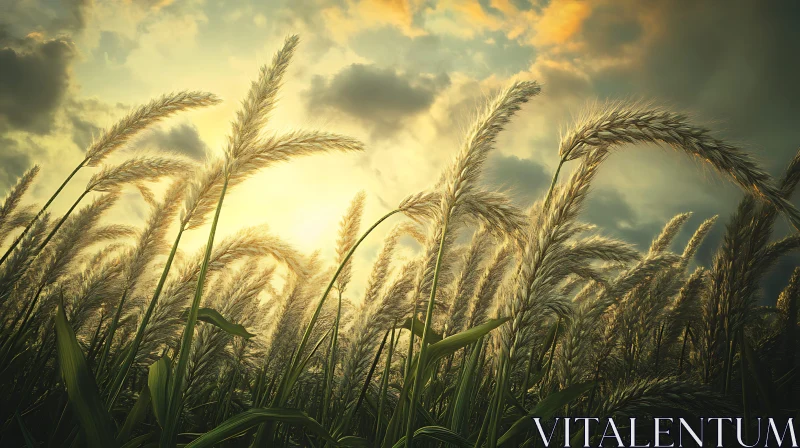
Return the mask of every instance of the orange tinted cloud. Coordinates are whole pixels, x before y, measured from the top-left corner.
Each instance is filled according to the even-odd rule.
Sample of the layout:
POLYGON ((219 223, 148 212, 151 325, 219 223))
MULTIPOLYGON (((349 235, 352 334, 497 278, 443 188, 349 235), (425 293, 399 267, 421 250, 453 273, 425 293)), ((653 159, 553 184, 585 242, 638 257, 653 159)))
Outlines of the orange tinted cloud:
POLYGON ((413 22, 414 13, 421 7, 421 0, 350 0, 345 7, 331 7, 321 11, 334 37, 340 40, 347 38, 359 30, 387 24, 395 26, 409 36, 424 34, 422 30, 414 27, 413 22))
POLYGON ((543 10, 539 19, 535 25, 536 32, 534 43, 541 45, 552 45, 565 44, 580 31, 583 23, 589 16, 591 12, 591 8, 588 2, 579 0, 554 0, 543 10))

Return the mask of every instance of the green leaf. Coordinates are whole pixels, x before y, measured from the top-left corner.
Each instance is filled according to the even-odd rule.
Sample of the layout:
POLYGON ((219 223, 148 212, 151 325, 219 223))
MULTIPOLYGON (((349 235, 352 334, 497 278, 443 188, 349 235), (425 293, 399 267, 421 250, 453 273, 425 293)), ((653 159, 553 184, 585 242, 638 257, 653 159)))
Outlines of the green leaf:
POLYGON ((148 384, 154 413, 159 424, 164 427, 169 401, 169 387, 171 372, 170 360, 166 355, 150 366, 148 376, 148 384))
MULTIPOLYGON (((416 337, 421 338, 423 334, 424 328, 424 323, 415 318, 413 321, 413 333, 416 337)), ((430 330, 427 339, 428 344, 432 344, 440 341, 443 339, 441 335, 436 333, 430 330)), ((402 324, 395 328, 400 328, 408 330, 412 328, 412 320, 410 317, 405 319, 402 324)))
POLYGON ((144 445, 155 436, 155 433, 148 433, 136 437, 124 444, 121 448, 138 448, 144 445))
POLYGON ((118 446, 113 435, 113 424, 99 393, 94 376, 87 367, 85 358, 81 350, 74 333, 66 318, 62 306, 59 304, 55 318, 55 325, 58 357, 61 374, 68 394, 69 401, 85 435, 85 441, 88 446, 102 448, 118 446))
POLYGON ((594 382, 587 382, 570 386, 563 390, 550 394, 545 398, 539 402, 529 414, 518 419, 505 434, 498 439, 497 446, 500 446, 512 440, 517 436, 526 432, 535 426, 534 417, 538 417, 542 419, 548 419, 557 411, 575 400, 588 391, 593 387, 594 382))
POLYGON ((460 375, 457 388, 453 399, 452 412, 450 419, 450 427, 459 433, 463 433, 467 420, 472 401, 475 377, 475 372, 483 350, 483 339, 480 339, 474 346, 469 358, 460 375))
POLYGON ((510 317, 506 317, 491 320, 487 322, 443 339, 429 346, 427 354, 427 365, 431 365, 438 360, 476 342, 491 331, 508 321, 510 317))
POLYGON ((37 444, 34 439, 25 425, 18 412, 15 412, 15 417, 18 423, 25 442, 27 448, 36 448, 37 444))
POLYGON ((117 436, 117 441, 121 443, 128 439, 133 429, 144 421, 151 401, 151 396, 149 386, 145 385, 142 389, 137 400, 127 416, 125 421, 117 436))
POLYGON ((370 448, 370 442, 366 439, 361 437, 353 436, 346 436, 338 439, 338 445, 342 447, 353 448, 370 448))
POLYGON ((272 421, 277 421, 302 427, 305 433, 317 435, 335 446, 339 445, 328 432, 315 420, 311 418, 305 413, 296 409, 274 408, 261 408, 248 410, 230 418, 215 428, 207 432, 188 444, 184 448, 210 448, 221 442, 254 426, 272 421))
MULTIPOLYGON (((415 441, 426 438, 463 448, 473 448, 473 443, 461 436, 446 428, 439 426, 427 426, 415 430, 413 440, 415 441)), ((405 445, 406 437, 404 436, 393 445, 393 448, 400 448, 405 445)))
MULTIPOLYGON (((239 324, 235 324, 228 321, 216 310, 209 308, 199 308, 197 320, 205 322, 213 325, 233 336, 238 336, 248 340, 256 335, 248 332, 245 327, 239 324)), ((188 318, 188 309, 184 314, 184 318, 188 318)))

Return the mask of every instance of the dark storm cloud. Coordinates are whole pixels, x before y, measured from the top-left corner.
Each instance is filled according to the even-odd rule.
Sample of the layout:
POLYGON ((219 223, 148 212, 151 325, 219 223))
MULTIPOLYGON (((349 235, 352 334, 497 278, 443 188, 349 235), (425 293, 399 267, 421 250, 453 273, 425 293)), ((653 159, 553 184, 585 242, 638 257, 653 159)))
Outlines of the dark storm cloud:
MULTIPOLYGON (((645 97, 694 113, 701 123, 709 123, 725 139, 741 144, 760 159, 773 174, 779 175, 800 144, 800 100, 800 85, 797 81, 800 65, 800 1, 753 2, 748 0, 732 0, 723 5, 705 1, 674 0, 669 2, 625 3, 629 10, 617 14, 595 13, 587 20, 582 31, 589 53, 614 56, 626 44, 638 41, 640 58, 630 65, 593 72, 592 83, 600 97, 645 97), (644 11, 656 26, 637 29, 628 19, 644 11)), ((695 257, 700 264, 710 266, 714 253, 718 247, 736 201, 729 198, 719 198, 725 205, 711 204, 692 206, 696 223, 718 213, 721 218, 695 257)), ((773 303, 778 292, 785 284, 798 259, 787 257, 772 270, 763 283, 766 301, 773 303)), ((612 213, 598 209, 595 213, 597 220, 612 213)), ((785 231, 776 231, 776 238, 784 235, 785 231)))
POLYGON ((642 26, 629 8, 620 4, 610 4, 596 7, 583 24, 581 32, 583 38, 588 45, 588 51, 593 55, 615 55, 619 54, 624 45, 637 41, 642 36, 642 26))
POLYGON ((21 1, 8 0, 3 8, 3 16, 0 20, 8 27, 9 34, 20 37, 32 32, 39 32, 44 33, 46 37, 54 37, 61 34, 67 34, 72 35, 85 29, 87 12, 91 5, 91 0, 43 0, 21 1))
POLYGON ((543 195, 549 185, 551 176, 544 166, 530 159, 524 159, 514 156, 505 156, 496 153, 488 158, 485 170, 484 181, 488 186, 505 190, 514 198, 518 205, 527 207, 532 204, 535 200, 543 195))
POLYGON ((695 112, 704 117, 718 122, 726 137, 749 143, 769 162, 772 170, 784 165, 800 142, 800 127, 796 124, 800 113, 800 85, 797 81, 800 64, 800 2, 787 0, 764 3, 745 0, 733 0, 722 7, 712 2, 676 1, 662 3, 656 11, 660 32, 648 41, 642 52, 643 58, 634 65, 597 74, 596 83, 602 93, 617 95, 649 95, 695 112))
POLYGON ((398 129, 398 121, 426 110, 431 106, 438 91, 448 85, 450 81, 446 74, 435 76, 400 73, 390 68, 380 68, 372 65, 353 64, 345 68, 329 79, 318 76, 313 79, 311 89, 306 92, 308 109, 313 113, 322 110, 330 110, 344 113, 369 125, 380 134, 389 135, 398 129))
POLYGON ((28 154, 20 150, 16 141, 4 137, 0 137, 0 192, 6 191, 11 186, 15 184, 17 180, 32 164, 30 157, 28 154))
POLYGON ((137 145, 148 146, 168 151, 175 151, 197 160, 203 160, 206 156, 207 146, 200 138, 197 128, 191 124, 180 124, 167 130, 157 129, 144 135, 137 143, 137 145))
POLYGON ((7 38, 4 46, 0 42, 0 131, 4 128, 16 128, 41 134, 49 132, 52 126, 54 113, 60 105, 69 85, 69 74, 68 67, 75 53, 73 46, 69 41, 62 39, 39 41, 32 38, 27 38, 17 41, 17 45, 11 47, 7 38))

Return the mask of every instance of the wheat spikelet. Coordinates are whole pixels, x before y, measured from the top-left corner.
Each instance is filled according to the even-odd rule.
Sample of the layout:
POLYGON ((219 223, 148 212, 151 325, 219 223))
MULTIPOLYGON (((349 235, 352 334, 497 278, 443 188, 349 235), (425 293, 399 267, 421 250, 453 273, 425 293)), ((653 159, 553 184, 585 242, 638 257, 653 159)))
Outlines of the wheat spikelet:
POLYGON ((155 99, 131 112, 105 131, 100 137, 93 142, 87 150, 85 158, 86 166, 97 166, 109 155, 128 141, 137 133, 149 126, 165 118, 183 110, 213 105, 220 101, 217 97, 210 93, 191 91, 184 91, 176 93, 168 94, 155 99))
POLYGON ((704 221, 698 228, 692 236, 686 246, 682 254, 683 263, 686 264, 693 258, 697 250, 704 240, 717 220, 719 215, 716 215, 704 221))
POLYGON ((449 335, 454 334, 462 329, 468 313, 471 301, 483 273, 481 265, 493 241, 487 229, 483 227, 476 231, 468 250, 464 257, 459 275, 452 290, 449 310, 446 316, 445 333, 449 335))
POLYGON ((797 316, 790 313, 791 309, 796 308, 796 304, 798 297, 800 294, 800 268, 795 268, 788 284, 780 293, 775 307, 782 313, 783 318, 796 323, 797 319, 797 316))
POLYGON ((370 305, 378 299, 389 277, 392 258, 400 236, 409 227, 405 225, 399 225, 394 228, 385 239, 381 250, 374 264, 370 275, 368 279, 366 289, 364 295, 363 304, 366 306, 370 305))
POLYGON ((692 213, 681 213, 672 218, 665 226, 657 237, 652 241, 649 251, 651 253, 657 253, 668 249, 670 245, 687 220, 691 217, 692 213))
POLYGON ((242 103, 242 107, 237 112, 237 120, 233 122, 231 136, 225 151, 228 160, 235 160, 252 149, 258 141, 258 134, 266 123, 269 115, 276 104, 278 91, 281 85, 283 77, 294 54, 300 38, 296 35, 290 35, 286 39, 282 48, 274 55, 270 66, 262 66, 258 80, 253 82, 246 98, 242 103))
POLYGON ((186 173, 192 171, 193 164, 181 158, 173 157, 157 157, 142 156, 129 159, 116 166, 105 167, 93 175, 86 187, 86 191, 110 192, 124 184, 156 180, 162 177, 186 173))
POLYGON ((282 302, 277 309, 275 320, 270 332, 265 337, 268 342, 267 349, 268 359, 275 358, 286 359, 296 348, 300 332, 305 322, 307 312, 313 298, 322 287, 327 273, 322 272, 318 252, 309 258, 304 267, 304 276, 293 274, 287 281, 283 291, 280 295, 282 302))
POLYGON ((7 216, 2 225, 0 225, 0 245, 5 240, 10 232, 20 227, 24 227, 34 220, 37 214, 37 205, 30 205, 19 207, 10 214, 10 216, 7 216))
POLYGON ((7 194, 0 208, 0 243, 2 243, 4 237, 13 227, 9 225, 8 221, 12 214, 18 207, 22 197, 33 182, 39 171, 39 165, 34 165, 21 176, 16 183, 7 194))
MULTIPOLYGON (((95 199, 91 204, 84 207, 66 221, 62 230, 45 249, 45 253, 40 256, 42 260, 40 268, 35 270, 41 273, 41 285, 50 285, 66 272, 70 264, 79 253, 83 249, 89 245, 98 242, 97 237, 103 235, 91 232, 103 214, 112 207, 119 197, 118 193, 107 193, 95 199)), ((120 235, 115 230, 106 234, 106 236, 113 237, 120 235)))
POLYGON ((459 211, 459 217, 463 214, 465 222, 472 222, 479 225, 483 224, 491 231, 500 237, 507 236, 522 243, 524 230, 528 220, 524 213, 515 206, 507 196, 501 193, 484 191, 475 191, 465 197, 463 201, 463 206, 459 211))
POLYGON ((438 207, 441 202, 441 195, 437 192, 424 191, 409 196, 403 199, 397 208, 410 218, 420 223, 424 219, 433 219, 438 211, 438 207))
POLYGON ((643 410, 656 408, 660 409, 669 408, 675 410, 702 411, 704 414, 729 411, 730 407, 721 397, 709 391, 692 384, 671 379, 660 379, 656 380, 640 380, 629 385, 615 389, 601 404, 597 415, 606 416, 625 416, 636 415, 643 410))
POLYGON ((603 287, 594 282, 589 284, 584 290, 586 294, 598 293, 593 299, 581 299, 567 327, 567 332, 562 345, 559 349, 558 365, 560 372, 559 379, 564 387, 573 384, 580 380, 581 375, 586 375, 593 370, 587 363, 587 353, 597 328, 597 324, 603 315, 623 297, 643 282, 647 281, 663 270, 674 265, 679 260, 676 255, 668 253, 649 254, 631 267, 619 274, 615 279, 603 287))
POLYGON ((766 200, 785 214, 796 228, 800 228, 800 213, 773 184, 771 177, 744 151, 712 136, 710 130, 692 124, 686 115, 674 113, 661 108, 649 107, 645 104, 611 103, 597 110, 576 126, 574 130, 562 139, 559 150, 562 159, 570 159, 583 156, 592 148, 608 148, 627 143, 643 142, 662 143, 673 147, 709 164, 741 187, 744 191, 766 200))
POLYGON ((342 366, 338 395, 340 401, 347 409, 355 398, 356 388, 363 384, 369 365, 373 358, 381 337, 393 323, 400 320, 407 313, 406 300, 409 293, 413 288, 414 280, 418 266, 413 262, 405 265, 394 281, 387 289, 380 300, 368 304, 364 302, 357 312, 353 327, 345 336, 344 346, 345 350, 342 366))
MULTIPOLYGON (((362 190, 353 199, 348 210, 341 220, 336 249, 336 264, 338 265, 344 262, 346 256, 352 248, 359 236, 360 227, 366 195, 362 190)), ((341 269, 335 285, 340 294, 344 292, 344 290, 351 279, 352 267, 352 259, 350 259, 341 269)))
POLYGON ((252 151, 241 154, 235 159, 223 160, 217 159, 207 163, 194 181, 190 184, 180 219, 187 230, 203 226, 209 213, 214 210, 227 176, 228 180, 227 186, 229 190, 260 170, 274 163, 288 160, 292 157, 330 151, 358 151, 364 149, 359 142, 350 138, 328 133, 312 131, 300 131, 280 136, 274 136, 254 146, 252 151))
POLYGON ((9 306, 8 301, 9 296, 17 295, 18 289, 27 287, 27 285, 20 285, 18 282, 27 271, 36 256, 36 249, 45 237, 49 230, 50 224, 49 213, 44 213, 33 225, 30 231, 21 239, 19 244, 10 257, 0 270, 0 306, 5 307, 9 306))
POLYGON ((179 179, 174 181, 166 192, 162 201, 152 206, 150 214, 144 227, 139 233, 135 248, 131 250, 127 257, 124 280, 126 290, 134 290, 138 279, 141 277, 149 263, 157 256, 166 252, 165 241, 166 235, 172 220, 177 212, 186 184, 184 180, 179 179))
POLYGON ((577 270, 585 271, 589 261, 571 257, 565 243, 582 228, 573 225, 588 191, 590 183, 606 153, 599 150, 587 155, 572 175, 566 186, 555 191, 553 197, 544 207, 537 205, 533 207, 542 211, 533 218, 527 233, 527 239, 513 282, 513 288, 509 289, 498 304, 498 315, 512 317, 511 324, 498 328, 496 339, 503 354, 515 365, 518 360, 517 347, 526 345, 524 339, 531 334, 526 331, 531 323, 544 319, 556 309, 564 307, 563 298, 556 294, 556 286, 577 270), (562 264, 571 258, 572 263, 562 264))
MULTIPOLYGON (((158 347, 165 343, 171 342, 175 335, 175 330, 184 320, 183 312, 197 282, 205 248, 201 249, 179 269, 177 274, 166 286, 153 314, 151 322, 146 329, 136 362, 141 362, 147 357, 156 352, 158 347)), ((227 266, 236 261, 270 256, 284 264, 292 271, 305 277, 305 258, 293 248, 278 238, 267 233, 264 226, 258 226, 240 230, 240 231, 216 244, 209 259, 208 272, 212 274, 221 271, 227 266)))
POLYGON ((478 282, 475 295, 470 305, 469 316, 466 327, 470 328, 483 323, 486 319, 490 310, 492 309, 497 292, 500 288, 506 275, 508 265, 514 260, 514 244, 507 241, 500 246, 483 272, 478 282))
POLYGON ((667 347, 677 340, 687 323, 698 315, 701 295, 708 286, 708 272, 703 268, 698 268, 692 274, 684 283, 669 310, 668 327, 664 337, 664 343, 667 347))
POLYGON ((78 289, 70 305, 68 312, 69 319, 74 329, 79 330, 88 322, 92 314, 100 309, 109 298, 119 296, 122 292, 119 280, 123 264, 118 252, 109 246, 95 255, 87 264, 87 268, 77 274, 78 289))
POLYGON ((450 213, 449 207, 457 207, 462 198, 467 196, 475 187, 486 158, 493 146, 497 136, 509 122, 513 115, 532 97, 539 94, 541 90, 540 86, 535 82, 519 81, 498 93, 492 101, 481 112, 468 132, 463 146, 449 170, 443 173, 443 212, 450 213))

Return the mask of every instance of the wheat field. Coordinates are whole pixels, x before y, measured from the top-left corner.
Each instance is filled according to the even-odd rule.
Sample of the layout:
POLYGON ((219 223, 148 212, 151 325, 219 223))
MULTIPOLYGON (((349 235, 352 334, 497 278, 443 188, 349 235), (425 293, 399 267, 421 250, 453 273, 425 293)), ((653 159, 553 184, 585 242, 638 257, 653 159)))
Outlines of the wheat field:
MULTIPOLYGON (((543 446, 533 420, 575 416, 620 417, 738 415, 754 430, 756 416, 798 416, 796 366, 800 267, 772 306, 762 306, 759 282, 782 257, 800 247, 800 232, 776 240, 772 230, 780 218, 800 229, 800 214, 790 201, 800 176, 800 151, 780 179, 772 179, 749 154, 681 114, 646 103, 618 102, 589 107, 567 130, 552 154, 560 159, 547 194, 527 210, 519 209, 505 193, 485 189, 481 172, 500 132, 543 91, 535 81, 516 81, 484 103, 442 175, 426 191, 410 191, 396 208, 373 223, 364 220, 365 191, 355 196, 339 222, 334 264, 297 250, 261 225, 246 227, 223 240, 214 236, 225 201, 243 181, 299 156, 370 151, 355 139, 323 130, 273 131, 268 116, 280 113, 276 98, 300 39, 291 35, 253 82, 237 113, 222 152, 201 165, 171 154, 139 154, 109 166, 109 157, 154 123, 185 110, 214 106, 220 99, 205 91, 167 94, 133 110, 93 140, 82 161, 44 205, 23 206, 26 192, 49 167, 31 167, 8 192, 0 210, 0 309, 3 324, 0 339, 1 446, 54 447, 439 447, 543 446), (609 155, 637 143, 657 143, 698 161, 741 189, 743 198, 731 217, 705 216, 686 246, 673 250, 676 237, 692 213, 675 215, 644 251, 579 219, 594 180, 609 155), (352 256, 378 226, 392 228, 374 260, 363 294, 351 294, 352 256), (104 214, 122 200, 123 188, 138 191, 151 208, 141 228, 105 223, 104 214), (94 173, 65 215, 54 215, 48 207, 79 170, 94 173), (710 266, 698 266, 694 256, 714 226, 724 226, 724 235, 710 266), (207 235, 207 244, 197 253, 182 254, 180 240, 188 231, 207 235), (402 261, 395 255, 404 237, 420 248, 415 258, 402 261), (147 182, 168 183, 165 193, 154 195, 147 182)), ((555 435, 556 445, 584 439, 582 429, 555 435)))

